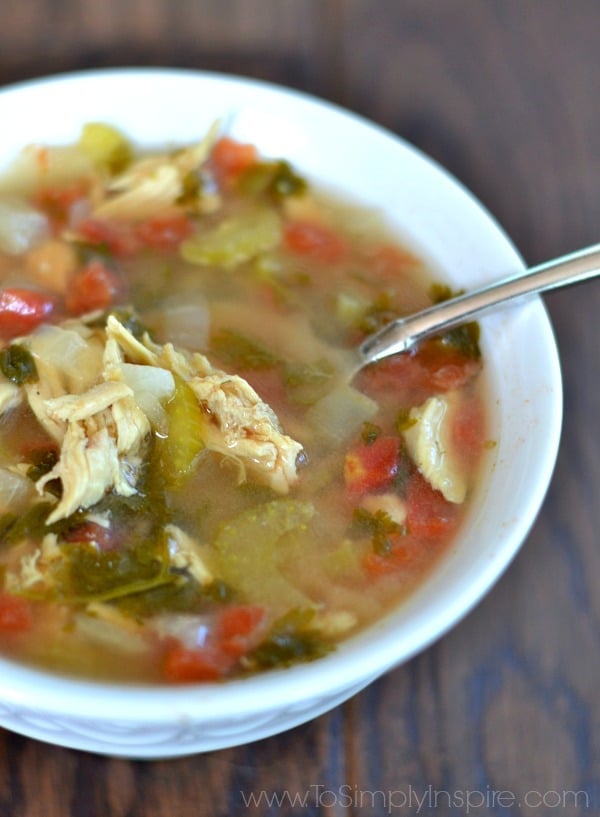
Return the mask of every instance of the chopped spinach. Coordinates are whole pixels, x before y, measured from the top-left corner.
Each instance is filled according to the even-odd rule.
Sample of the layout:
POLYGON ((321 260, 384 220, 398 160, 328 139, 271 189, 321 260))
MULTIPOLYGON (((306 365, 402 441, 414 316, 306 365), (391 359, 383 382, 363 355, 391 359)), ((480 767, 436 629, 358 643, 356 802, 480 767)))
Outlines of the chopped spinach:
POLYGON ((252 670, 289 666, 295 663, 311 661, 323 656, 332 650, 333 646, 329 643, 312 627, 314 615, 313 609, 293 609, 275 621, 267 636, 256 649, 251 652, 247 658, 247 665, 252 670))
POLYGON ((29 350, 24 346, 20 344, 11 344, 0 351, 0 369, 6 378, 17 385, 20 386, 26 383, 37 382, 38 378, 38 373, 34 358, 29 350))

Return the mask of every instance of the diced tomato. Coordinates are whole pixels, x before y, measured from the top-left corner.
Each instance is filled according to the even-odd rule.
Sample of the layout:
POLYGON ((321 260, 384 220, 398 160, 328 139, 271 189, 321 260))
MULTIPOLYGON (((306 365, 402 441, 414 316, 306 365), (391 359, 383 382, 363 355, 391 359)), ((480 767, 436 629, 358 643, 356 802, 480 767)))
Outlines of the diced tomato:
POLYGON ((229 137, 222 137, 214 145, 211 155, 211 161, 219 180, 226 182, 231 180, 258 162, 259 155, 256 147, 251 144, 241 143, 229 137))
POLYGON ((88 521, 66 532, 64 537, 66 541, 79 543, 84 542, 92 542, 96 544, 100 550, 111 550, 115 545, 115 538, 114 533, 111 529, 90 521, 88 521))
POLYGON ((411 535, 427 539, 441 537, 451 532, 457 523, 457 506, 447 501, 440 492, 432 488, 419 472, 415 472, 410 476, 407 487, 407 524, 411 535))
POLYGON ((133 255, 140 250, 140 241, 136 234, 134 226, 124 222, 108 221, 96 219, 86 219, 79 224, 77 228, 78 233, 91 244, 107 250, 113 255, 119 257, 125 257, 133 255))
POLYGON ((224 677, 235 662, 235 658, 217 648, 209 646, 190 649, 178 644, 168 650, 165 656, 163 666, 163 674, 168 681, 180 683, 191 682, 214 681, 224 677))
POLYGON ((431 386, 435 389, 446 391, 462 387, 467 382, 481 369, 481 362, 477 359, 466 357, 459 349, 441 343, 437 340, 431 340, 422 344, 416 354, 417 360, 429 376, 431 386))
POLYGON ((46 320, 50 319, 57 306, 56 300, 50 294, 21 288, 6 288, 0 291, 0 337, 5 340, 9 340, 20 335, 29 333, 46 320))
POLYGON ((2 591, 0 594, 0 632, 5 633, 15 633, 27 631, 33 626, 33 614, 31 604, 28 600, 2 591))
POLYGON ((216 627, 215 636, 221 649, 231 655, 240 656, 247 652, 254 640, 265 615, 265 611, 262 607, 250 605, 240 605, 226 608, 220 614, 216 627))
POLYGON ((194 229, 194 225, 191 219, 184 214, 156 217, 139 224, 136 231, 137 236, 144 245, 160 251, 169 251, 177 248, 183 240, 190 236, 194 229))
POLYGON ((106 266, 102 261, 96 259, 91 261, 78 273, 74 276, 66 296, 66 308, 72 315, 80 315, 98 309, 105 309, 113 303, 121 292, 121 282, 115 273, 106 266))
POLYGON ((457 350, 435 341, 431 344, 426 343, 416 352, 396 355, 366 368, 360 376, 360 383, 366 392, 376 397, 382 394, 396 394, 401 405, 413 405, 421 403, 430 396, 463 386, 480 371, 481 365, 479 360, 464 356, 457 350))
POLYGON ((398 472, 400 451, 398 438, 390 436, 380 436, 370 444, 360 443, 346 454, 344 468, 344 478, 347 489, 354 496, 383 489, 391 484, 398 472))
POLYGON ((40 190, 34 197, 34 204, 45 212, 54 228, 55 231, 64 228, 69 222, 71 209, 76 202, 85 198, 87 193, 86 185, 82 182, 63 187, 57 188, 45 188, 40 190))
POLYGON ((284 246, 293 253, 311 258, 317 261, 327 264, 334 264, 340 262, 346 256, 346 246, 342 238, 331 229, 315 222, 303 221, 291 221, 284 226, 284 246))

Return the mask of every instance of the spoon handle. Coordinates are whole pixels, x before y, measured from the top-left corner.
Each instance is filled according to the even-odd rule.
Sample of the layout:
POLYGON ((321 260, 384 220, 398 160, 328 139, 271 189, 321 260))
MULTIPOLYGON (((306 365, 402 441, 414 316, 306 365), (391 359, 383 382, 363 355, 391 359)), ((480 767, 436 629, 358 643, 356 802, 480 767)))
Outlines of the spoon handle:
POLYGON ((580 282, 600 274, 600 243, 536 266, 521 274, 494 283, 435 305, 411 316, 395 320, 367 338, 359 347, 360 367, 408 349, 419 340, 433 334, 441 333, 484 313, 497 305, 525 295, 542 292, 580 282))

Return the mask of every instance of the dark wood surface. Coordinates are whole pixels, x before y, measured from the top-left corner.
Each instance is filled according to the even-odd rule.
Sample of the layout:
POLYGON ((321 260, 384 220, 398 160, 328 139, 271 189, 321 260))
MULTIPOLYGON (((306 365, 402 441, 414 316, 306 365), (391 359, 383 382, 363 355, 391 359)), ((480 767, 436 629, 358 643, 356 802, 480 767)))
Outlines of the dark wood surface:
MULTIPOLYGON (((286 734, 239 748, 165 762, 128 762, 52 747, 0 730, 0 817, 194 817, 247 814, 367 815, 466 814, 468 792, 471 815, 600 814, 600 522, 598 485, 600 481, 598 326, 600 288, 597 281, 547 297, 561 353, 565 390, 565 418, 561 449, 549 495, 521 553, 488 597, 458 626, 434 646, 331 713, 286 734), (269 807, 264 797, 282 794, 282 805, 269 807), (252 793, 263 798, 261 806, 244 803, 252 793)), ((381 123, 425 150, 470 187, 504 226, 528 262, 534 263, 600 240, 600 4, 595 0, 266 0, 23 0, 3 3, 0 12, 0 84, 65 70, 120 65, 171 65, 239 73, 283 83, 330 99, 381 123)))

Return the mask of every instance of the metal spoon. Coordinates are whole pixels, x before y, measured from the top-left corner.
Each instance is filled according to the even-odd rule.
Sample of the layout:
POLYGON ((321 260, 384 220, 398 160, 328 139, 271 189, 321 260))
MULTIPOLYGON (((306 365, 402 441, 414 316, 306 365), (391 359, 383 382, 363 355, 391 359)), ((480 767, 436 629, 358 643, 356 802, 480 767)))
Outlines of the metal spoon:
POLYGON ((450 329, 513 299, 581 282, 600 274, 600 243, 533 267, 524 273, 490 284, 484 287, 453 298, 409 316, 395 320, 368 337, 358 348, 352 376, 356 375, 363 367, 387 357, 407 350, 421 339, 450 329))

